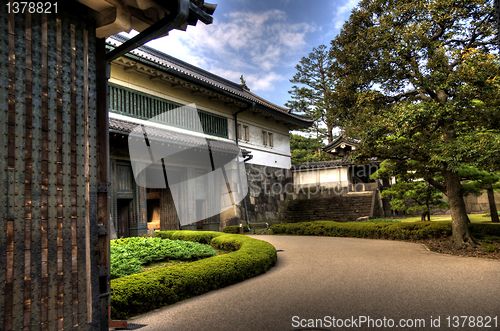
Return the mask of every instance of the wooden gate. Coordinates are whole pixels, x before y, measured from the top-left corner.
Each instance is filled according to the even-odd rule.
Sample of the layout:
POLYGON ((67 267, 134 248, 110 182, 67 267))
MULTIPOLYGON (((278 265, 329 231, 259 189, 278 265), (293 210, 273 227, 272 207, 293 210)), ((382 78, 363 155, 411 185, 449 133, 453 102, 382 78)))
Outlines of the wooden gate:
POLYGON ((66 11, 57 15, 40 15, 8 14, 4 5, 0 12, 0 265, 0 330, 20 330, 97 329, 105 327, 108 286, 107 193, 107 119, 105 99, 104 41, 96 39, 94 21, 86 12, 86 8, 75 3, 72 12, 66 11))

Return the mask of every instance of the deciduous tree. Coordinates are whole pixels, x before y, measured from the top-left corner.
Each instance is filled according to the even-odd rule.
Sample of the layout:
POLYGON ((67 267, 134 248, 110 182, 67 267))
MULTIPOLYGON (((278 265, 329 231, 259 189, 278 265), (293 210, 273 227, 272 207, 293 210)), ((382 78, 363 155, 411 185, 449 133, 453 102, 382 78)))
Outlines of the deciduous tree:
POLYGON ((346 100, 351 116, 347 133, 361 139, 359 156, 394 160, 402 171, 412 170, 416 176, 424 179, 437 189, 447 195, 452 217, 453 240, 457 245, 474 244, 469 231, 463 195, 462 178, 458 172, 465 165, 472 165, 480 169, 493 166, 498 171, 500 163, 500 60, 495 42, 496 30, 493 1, 489 0, 362 0, 332 44, 331 54, 337 89, 342 92, 337 95, 346 100))

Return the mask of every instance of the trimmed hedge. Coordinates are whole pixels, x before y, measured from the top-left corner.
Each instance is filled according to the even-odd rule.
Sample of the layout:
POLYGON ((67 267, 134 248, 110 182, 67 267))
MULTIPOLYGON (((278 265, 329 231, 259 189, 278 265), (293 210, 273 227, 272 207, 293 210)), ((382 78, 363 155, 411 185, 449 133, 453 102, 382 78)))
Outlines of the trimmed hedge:
POLYGON ((275 248, 269 243, 241 235, 207 231, 160 231, 155 234, 162 238, 185 240, 211 244, 214 248, 232 251, 228 253, 189 263, 165 267, 119 278, 111 281, 112 294, 111 299, 111 313, 113 318, 123 319, 194 296, 216 289, 233 284, 265 272, 275 264, 277 257, 275 248))
MULTIPOLYGON (((308 235, 317 236, 351 237, 362 238, 387 239, 405 240, 412 239, 417 240, 421 239, 444 238, 451 236, 452 232, 451 223, 447 222, 394 222, 388 221, 366 222, 345 222, 323 221, 316 221, 312 222, 288 223, 275 224, 271 226, 273 234, 308 235)), ((500 235, 500 226, 492 224, 471 224, 470 228, 473 235, 500 235)))
MULTIPOLYGON (((227 226, 223 228, 223 232, 226 233, 239 234, 240 232, 240 226, 238 225, 230 225, 232 226, 227 226)), ((243 226, 243 232, 247 233, 248 231, 249 233, 249 229, 247 226, 243 226)))
POLYGON ((487 223, 485 224, 477 223, 473 223, 469 225, 470 227, 471 233, 475 236, 479 237, 486 236, 496 236, 500 237, 500 224, 487 223))

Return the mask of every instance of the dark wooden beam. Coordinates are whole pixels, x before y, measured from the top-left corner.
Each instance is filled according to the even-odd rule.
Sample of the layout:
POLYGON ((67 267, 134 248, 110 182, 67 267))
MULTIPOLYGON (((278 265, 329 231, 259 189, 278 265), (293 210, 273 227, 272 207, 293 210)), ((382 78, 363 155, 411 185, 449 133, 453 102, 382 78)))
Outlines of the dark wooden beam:
POLYGON ((106 54, 106 60, 109 62, 141 46, 149 41, 165 35, 170 31, 184 25, 189 15, 191 0, 178 0, 178 6, 176 12, 166 16, 162 19, 147 28, 142 32, 122 44, 106 54))

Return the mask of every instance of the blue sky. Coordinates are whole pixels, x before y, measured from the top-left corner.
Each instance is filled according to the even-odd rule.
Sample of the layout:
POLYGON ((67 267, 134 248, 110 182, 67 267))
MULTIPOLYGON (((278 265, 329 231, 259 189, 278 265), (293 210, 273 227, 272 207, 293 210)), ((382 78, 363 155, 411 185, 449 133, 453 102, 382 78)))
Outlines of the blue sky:
POLYGON ((233 81, 238 82, 241 74, 245 77, 248 86, 252 91, 274 103, 282 105, 289 99, 289 91, 292 85, 289 81, 295 72, 295 65, 315 47, 321 44, 329 44, 330 40, 338 33, 343 23, 348 17, 352 8, 357 4, 357 0, 206 0, 217 3, 213 24, 207 25, 200 23, 194 27, 190 25, 186 31, 173 31, 168 36, 149 42, 148 45, 173 56, 233 81))

